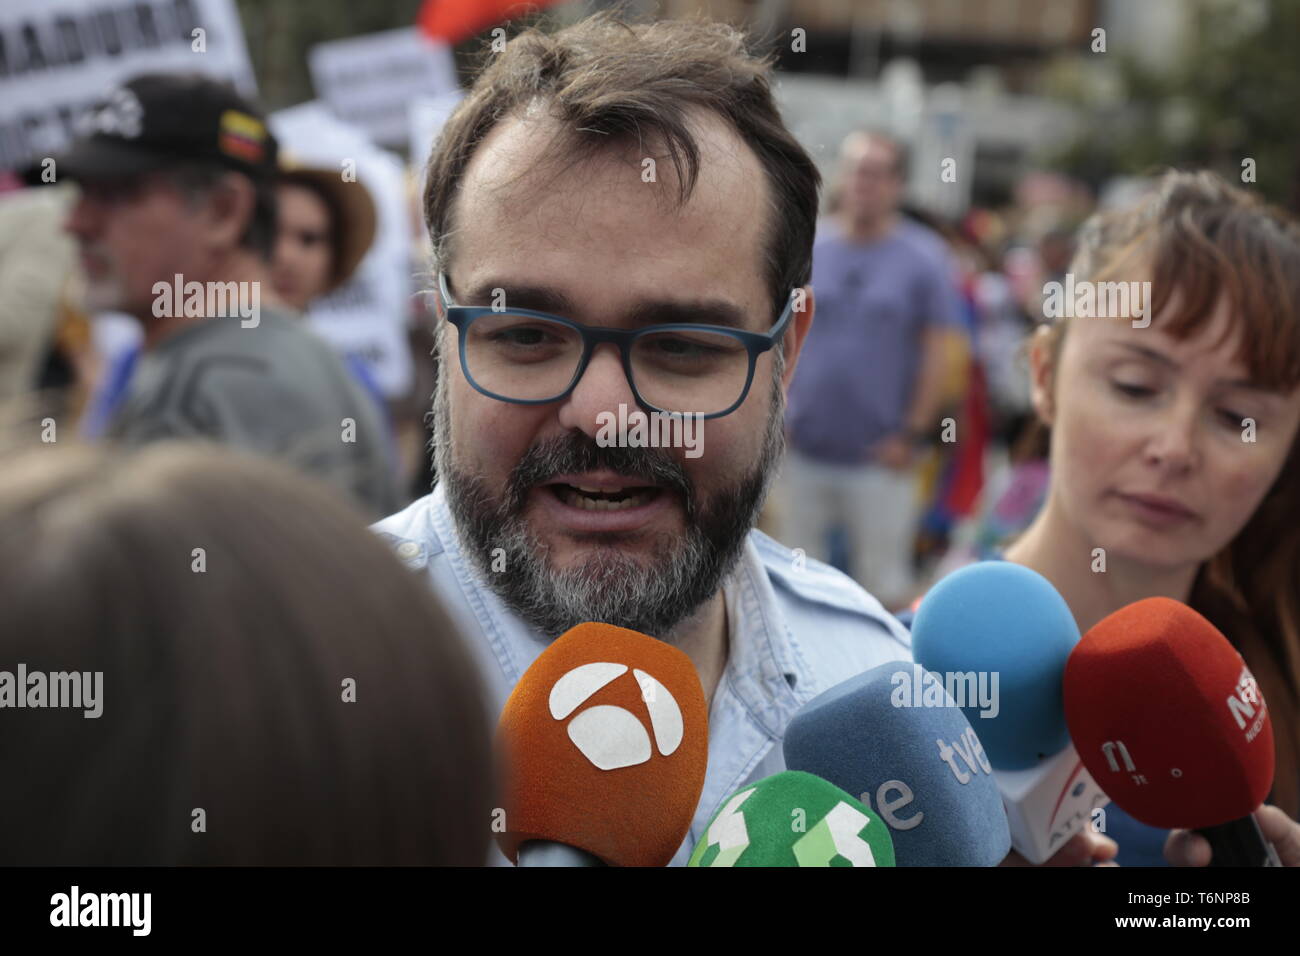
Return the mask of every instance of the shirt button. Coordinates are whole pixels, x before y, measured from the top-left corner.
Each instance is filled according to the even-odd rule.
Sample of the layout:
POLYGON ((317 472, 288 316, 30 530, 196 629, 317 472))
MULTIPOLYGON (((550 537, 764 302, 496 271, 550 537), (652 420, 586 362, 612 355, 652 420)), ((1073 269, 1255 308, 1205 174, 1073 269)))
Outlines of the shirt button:
POLYGON ((397 550, 397 554, 400 558, 407 559, 415 558, 419 553, 420 547, 416 542, 406 541, 398 546, 397 550))

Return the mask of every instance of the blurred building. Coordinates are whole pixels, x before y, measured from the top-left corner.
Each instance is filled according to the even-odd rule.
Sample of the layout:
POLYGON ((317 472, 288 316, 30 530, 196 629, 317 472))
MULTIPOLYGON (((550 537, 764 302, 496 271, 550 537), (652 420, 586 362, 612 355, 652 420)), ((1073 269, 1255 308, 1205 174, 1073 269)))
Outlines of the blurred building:
POLYGON ((1155 61, 1172 57, 1187 39, 1190 7, 1181 0, 884 0, 640 0, 645 12, 673 18, 701 11, 713 18, 743 25, 772 44, 781 71, 778 93, 787 122, 832 180, 838 144, 850 129, 864 125, 888 129, 911 145, 910 201, 941 215, 958 216, 972 203, 1000 203, 1010 199, 1014 184, 1043 154, 1097 120, 1043 92, 1043 78, 1063 58, 1072 58, 1101 101, 1118 56, 1131 55, 1155 61), (1101 36, 1105 52, 1093 50, 1101 36))

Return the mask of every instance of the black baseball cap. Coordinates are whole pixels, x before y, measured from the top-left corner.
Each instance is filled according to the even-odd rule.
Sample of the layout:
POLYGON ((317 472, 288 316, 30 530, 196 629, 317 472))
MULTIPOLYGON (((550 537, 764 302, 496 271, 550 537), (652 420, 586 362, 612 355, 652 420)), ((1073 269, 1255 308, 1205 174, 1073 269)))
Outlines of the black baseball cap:
POLYGON ((112 92, 79 122, 81 136, 62 154, 54 157, 57 179, 96 180, 127 178, 185 163, 210 162, 241 172, 256 180, 274 180, 277 168, 278 145, 268 128, 263 113, 227 83, 206 75, 173 73, 139 75, 112 92))

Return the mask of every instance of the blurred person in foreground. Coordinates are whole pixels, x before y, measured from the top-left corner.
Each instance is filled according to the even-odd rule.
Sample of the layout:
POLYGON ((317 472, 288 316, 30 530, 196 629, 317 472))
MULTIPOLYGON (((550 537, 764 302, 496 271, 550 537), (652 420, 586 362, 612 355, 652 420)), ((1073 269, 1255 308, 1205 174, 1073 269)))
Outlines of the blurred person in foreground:
POLYGON ((899 209, 905 184, 905 155, 901 144, 876 132, 857 132, 846 138, 841 150, 842 184, 834 212, 824 221, 813 251, 813 285, 818 299, 818 321, 807 341, 801 367, 791 386, 787 426, 790 447, 782 469, 782 508, 785 542, 825 561, 828 533, 839 525, 846 531, 851 569, 859 583, 893 609, 902 605, 914 594, 913 549, 920 511, 917 483, 918 452, 932 439, 945 398, 948 341, 963 334, 953 268, 940 236, 902 216, 899 209))
POLYGON ((129 453, 90 446, 48 446, 9 457, 0 476, 0 595, 6 623, 0 631, 0 684, 0 865, 479 865, 486 857, 490 811, 490 743, 484 698, 465 647, 436 599, 329 489, 272 463, 208 446, 173 443, 129 453), (81 706, 53 708, 57 674, 80 674, 81 706), (18 664, 26 669, 28 687, 12 686, 18 664))
POLYGON ((224 83, 195 74, 139 76, 113 92, 87 123, 91 132, 56 159, 57 178, 75 180, 82 192, 65 225, 78 244, 88 284, 87 307, 92 310, 119 310, 138 318, 145 334, 139 357, 111 374, 105 435, 133 446, 168 438, 203 437, 283 460, 336 486, 377 516, 396 507, 396 491, 385 449, 384 428, 370 400, 326 344, 298 322, 274 294, 268 264, 275 238, 277 145, 256 108, 224 83))
POLYGON ((733 27, 697 21, 624 22, 600 13, 553 34, 526 31, 497 53, 444 127, 429 163, 424 210, 433 245, 440 322, 434 444, 439 482, 432 493, 375 526, 438 593, 477 652, 498 711, 527 667, 565 630, 589 620, 626 627, 673 644, 691 658, 710 707, 708 773, 690 831, 672 862, 683 866, 719 804, 739 786, 785 769, 780 742, 791 716, 817 694, 877 664, 911 658, 907 634, 877 601, 846 576, 816 561, 804 563, 753 525, 782 453, 784 395, 812 319, 811 262, 820 181, 814 163, 782 123, 771 95, 769 62, 752 55, 733 27), (605 426, 620 408, 704 415, 698 456, 685 447, 633 447, 611 440, 605 426), (592 333, 630 336, 584 348, 592 333))

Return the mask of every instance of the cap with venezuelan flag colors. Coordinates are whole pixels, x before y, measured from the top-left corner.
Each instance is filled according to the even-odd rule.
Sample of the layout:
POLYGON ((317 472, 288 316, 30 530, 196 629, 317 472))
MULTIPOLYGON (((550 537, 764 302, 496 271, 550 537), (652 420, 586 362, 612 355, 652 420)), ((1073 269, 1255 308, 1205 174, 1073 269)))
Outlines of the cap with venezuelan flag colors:
POLYGON ((227 83, 201 74, 146 74, 126 82, 80 120, 79 137, 63 155, 55 157, 57 177, 83 181, 125 178, 185 163, 202 162, 223 165, 258 179, 271 180, 277 173, 277 145, 260 110, 227 83))

